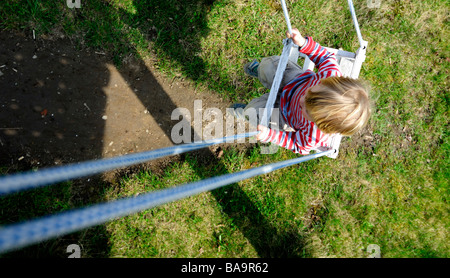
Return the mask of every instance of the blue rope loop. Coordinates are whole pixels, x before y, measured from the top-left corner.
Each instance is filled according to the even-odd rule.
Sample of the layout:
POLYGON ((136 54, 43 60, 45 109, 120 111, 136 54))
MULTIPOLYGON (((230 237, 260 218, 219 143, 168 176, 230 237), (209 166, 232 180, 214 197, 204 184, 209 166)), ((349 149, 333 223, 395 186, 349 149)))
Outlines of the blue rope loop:
POLYGON ((326 155, 334 151, 334 150, 327 151, 300 157, 238 172, 214 177, 196 182, 143 194, 136 197, 131 197, 95 205, 88 207, 69 211, 21 223, 11 225, 4 227, 0 227, 0 253, 6 252, 39 242, 94 226, 125 216, 141 211, 153 208, 160 205, 192 196, 260 175, 269 173, 276 170, 297 164, 326 155))
POLYGON ((116 157, 107 159, 89 161, 76 164, 72 164, 49 168, 36 171, 31 171, 23 173, 19 173, 0 177, 0 197, 9 194, 69 180, 89 176, 111 170, 125 167, 153 160, 167 156, 179 154, 204 148, 213 145, 230 142, 240 139, 257 135, 259 132, 250 132, 221 138, 187 144, 178 145, 161 149, 116 157))

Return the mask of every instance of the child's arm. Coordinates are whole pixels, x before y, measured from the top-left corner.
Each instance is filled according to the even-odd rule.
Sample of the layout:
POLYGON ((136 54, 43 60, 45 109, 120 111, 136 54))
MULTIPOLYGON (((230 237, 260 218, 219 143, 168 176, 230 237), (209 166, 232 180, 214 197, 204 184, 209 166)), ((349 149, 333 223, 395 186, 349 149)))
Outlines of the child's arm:
POLYGON ((291 132, 279 131, 268 128, 258 124, 258 130, 261 132, 255 137, 259 140, 266 143, 271 142, 296 153, 304 154, 308 154, 312 149, 316 147, 321 146, 328 140, 328 136, 322 132, 311 122, 308 131, 306 133, 299 130, 296 132, 291 132))
POLYGON ((315 64, 318 69, 318 74, 320 79, 325 78, 332 76, 340 76, 342 75, 341 71, 334 54, 328 51, 318 43, 314 41, 311 37, 304 38, 297 29, 293 28, 292 31, 292 37, 288 32, 287 35, 288 38, 292 38, 293 42, 299 46, 299 51, 304 54, 308 56, 311 61, 315 64))

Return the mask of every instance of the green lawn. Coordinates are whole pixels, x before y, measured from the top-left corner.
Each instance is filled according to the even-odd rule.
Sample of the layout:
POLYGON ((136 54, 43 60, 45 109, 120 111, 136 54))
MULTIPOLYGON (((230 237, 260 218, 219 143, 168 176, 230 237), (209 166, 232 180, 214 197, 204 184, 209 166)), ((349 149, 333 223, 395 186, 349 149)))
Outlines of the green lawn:
MULTIPOLYGON (((338 159, 322 158, 139 213, 53 241, 14 252, 12 256, 35 256, 38 249, 43 256, 52 254, 54 246, 78 240, 84 257, 365 257, 370 243, 379 245, 382 257, 400 258, 449 257, 449 160, 450 148, 448 135, 449 99, 449 2, 425 0, 382 0, 379 8, 368 8, 366 0, 354 2, 363 37, 370 44, 360 77, 369 82, 374 103, 374 113, 367 128, 356 138, 344 138, 338 159)), ((68 9, 62 1, 15 1, 0 2, 0 30, 36 30, 38 35, 58 33, 70 37, 74 45, 107 51, 118 67, 129 53, 141 58, 154 57, 160 70, 170 77, 177 76, 190 80, 199 88, 217 93, 227 101, 247 101, 266 92, 262 85, 244 75, 242 65, 251 59, 280 54, 286 27, 281 7, 276 0, 182 0, 163 1, 151 0, 96 0, 82 1, 81 9, 68 9)), ((262 155, 258 145, 248 150, 225 149, 223 157, 200 160, 189 154, 166 168, 164 176, 144 171, 125 178, 119 183, 103 187, 101 200, 109 200, 245 169, 298 156, 282 149, 272 155, 262 155)), ((346 1, 301 0, 287 2, 292 25, 325 46, 356 51, 358 43, 346 1)), ((47 199, 71 200, 70 182, 58 189, 42 190, 2 199, 1 208, 18 213, 10 217, 17 219, 63 210, 85 202, 52 204, 47 199), (31 211, 14 207, 14 199, 22 196, 37 206, 31 211)))

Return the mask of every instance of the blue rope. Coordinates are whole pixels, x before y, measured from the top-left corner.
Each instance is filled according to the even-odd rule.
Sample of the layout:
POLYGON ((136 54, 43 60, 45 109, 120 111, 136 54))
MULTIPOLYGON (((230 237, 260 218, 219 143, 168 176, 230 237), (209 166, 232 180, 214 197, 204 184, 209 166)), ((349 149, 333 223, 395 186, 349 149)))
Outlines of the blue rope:
MULTIPOLYGON (((269 95, 261 121, 262 125, 269 127, 270 119, 271 114, 272 116, 272 110, 274 106, 284 74, 284 72, 287 66, 291 50, 294 45, 292 39, 288 39, 283 41, 284 45, 278 64, 273 81, 271 87, 269 95)), ((286 5, 284 0, 281 0, 281 2, 285 18, 289 33, 290 33, 292 37, 292 30, 286 5)))
POLYGON ((250 132, 221 138, 187 144, 179 145, 161 149, 106 159, 88 161, 76 164, 72 164, 44 169, 35 172, 31 171, 23 173, 19 173, 6 176, 0 177, 0 196, 51 184, 101 173, 107 171, 137 164, 167 156, 179 154, 204 148, 213 145, 223 143, 233 142, 238 139, 255 136, 259 132, 250 132))
POLYGON ((271 114, 272 116, 272 111, 274 106, 284 73, 288 63, 290 52, 294 44, 291 38, 283 41, 284 45, 283 50, 279 60, 275 75, 272 83, 269 95, 265 108, 261 121, 262 125, 269 127, 270 119, 271 114))
POLYGON ((292 29, 289 17, 288 11, 284 0, 281 0, 281 3, 282 7, 286 22, 288 30, 288 32, 289 32, 291 36, 292 34, 292 29))
POLYGON ((57 237, 110 221, 114 219, 128 215, 160 205, 198 194, 206 191, 210 191, 226 185, 234 183, 256 176, 269 173, 273 171, 326 155, 334 151, 333 149, 328 151, 322 152, 285 161, 275 163, 239 172, 211 178, 171 188, 165 189, 143 194, 136 197, 125 198, 84 208, 61 213, 29 221, 0 228, 0 253, 9 251, 20 248, 52 238, 57 237))

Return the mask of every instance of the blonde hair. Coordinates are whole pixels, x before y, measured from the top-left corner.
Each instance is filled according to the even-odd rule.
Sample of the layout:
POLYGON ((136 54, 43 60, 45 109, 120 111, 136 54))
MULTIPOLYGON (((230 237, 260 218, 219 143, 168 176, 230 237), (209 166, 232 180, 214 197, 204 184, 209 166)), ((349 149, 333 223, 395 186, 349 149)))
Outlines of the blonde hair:
POLYGON ((345 77, 330 77, 322 80, 320 84, 322 89, 313 91, 309 90, 305 97, 305 107, 309 116, 311 117, 320 130, 328 134, 339 133, 345 136, 351 136, 366 125, 371 114, 371 106, 368 93, 365 85, 360 81, 356 79, 345 77))

